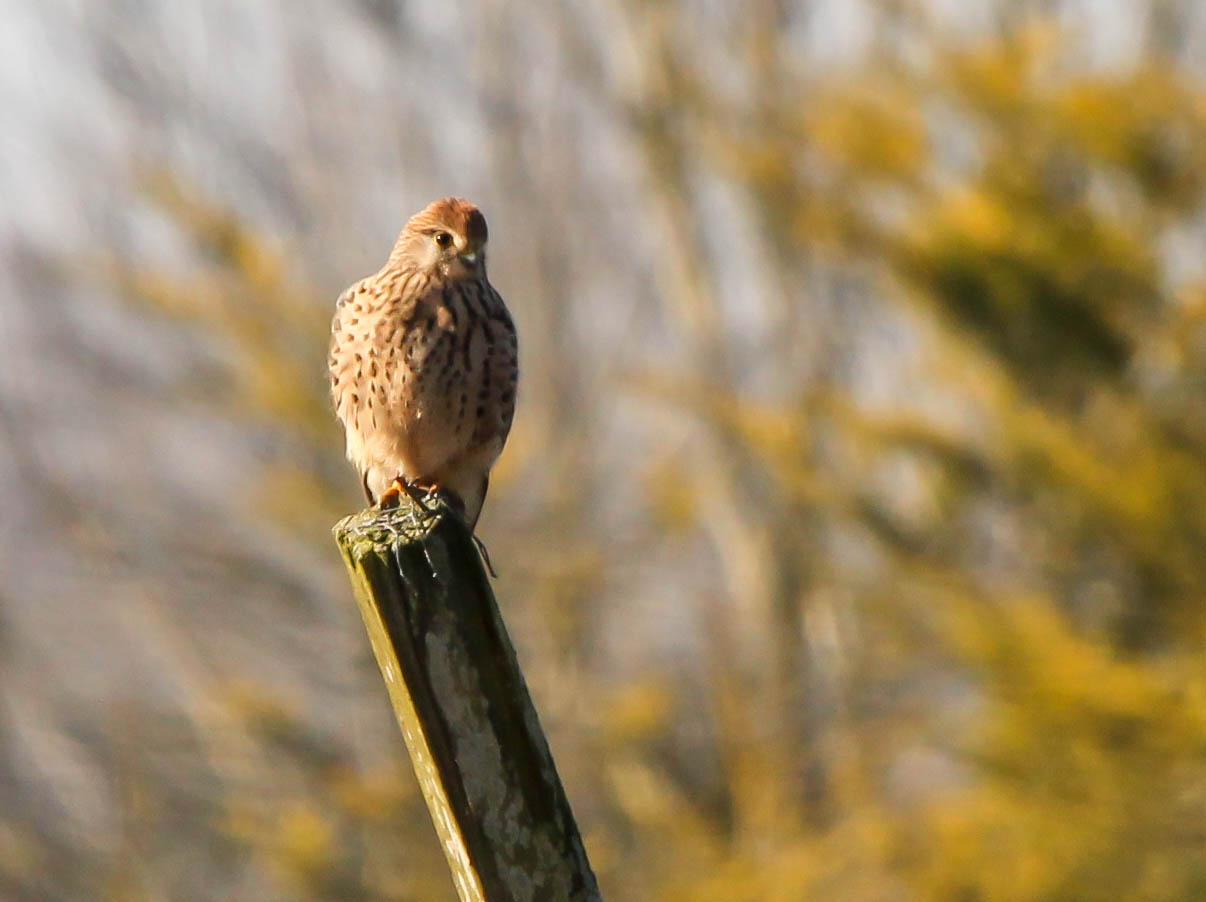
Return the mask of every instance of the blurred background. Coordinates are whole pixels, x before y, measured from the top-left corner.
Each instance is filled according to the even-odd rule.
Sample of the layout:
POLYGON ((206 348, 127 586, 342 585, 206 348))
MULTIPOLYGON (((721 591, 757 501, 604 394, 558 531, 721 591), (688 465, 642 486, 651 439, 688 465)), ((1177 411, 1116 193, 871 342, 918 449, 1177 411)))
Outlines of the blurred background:
POLYGON ((0 898, 16 900, 451 900, 455 897, 328 528, 363 502, 325 395, 326 332, 337 293, 381 265, 408 214, 449 193, 476 200, 492 226, 491 274, 519 324, 523 373, 518 416, 479 528, 502 574, 495 587, 608 900, 1179 900, 1206 898, 1206 9, 1192 0, 594 1, 80 2, 2 0, 0 17, 0 898))

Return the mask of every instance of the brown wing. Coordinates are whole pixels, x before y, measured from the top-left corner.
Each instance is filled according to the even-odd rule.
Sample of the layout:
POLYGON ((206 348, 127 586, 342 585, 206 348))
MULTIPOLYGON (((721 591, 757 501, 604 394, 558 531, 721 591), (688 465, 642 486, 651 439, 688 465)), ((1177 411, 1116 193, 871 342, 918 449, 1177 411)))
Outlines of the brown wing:
POLYGON ((346 405, 345 394, 351 389, 348 384, 350 364, 354 352, 351 347, 357 337, 355 333, 356 319, 352 299, 359 293, 363 291, 366 280, 362 280, 346 288, 337 299, 331 327, 331 338, 329 346, 328 365, 332 403, 336 411, 340 412, 342 400, 346 405))
POLYGON ((482 392, 485 409, 484 416, 479 417, 474 437, 475 446, 497 440, 500 448, 507 438, 514 418, 518 377, 518 354, 517 335, 513 322, 501 297, 488 283, 484 283, 483 302, 485 316, 484 329, 486 340, 486 372, 483 379, 482 392))

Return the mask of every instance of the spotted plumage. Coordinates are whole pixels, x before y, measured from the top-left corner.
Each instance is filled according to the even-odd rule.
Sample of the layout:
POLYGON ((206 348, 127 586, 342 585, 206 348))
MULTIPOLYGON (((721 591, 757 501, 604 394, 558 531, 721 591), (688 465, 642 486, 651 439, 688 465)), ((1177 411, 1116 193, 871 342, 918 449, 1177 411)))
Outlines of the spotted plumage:
POLYGON ((348 457, 359 472, 369 502, 387 504, 399 490, 437 489, 452 493, 471 527, 476 523, 487 490, 489 473, 505 442, 514 414, 518 372, 516 333, 505 304, 487 279, 485 263, 486 223, 479 209, 465 200, 448 198, 434 202, 407 222, 382 270, 350 286, 337 301, 329 361, 333 404, 346 432, 348 457))

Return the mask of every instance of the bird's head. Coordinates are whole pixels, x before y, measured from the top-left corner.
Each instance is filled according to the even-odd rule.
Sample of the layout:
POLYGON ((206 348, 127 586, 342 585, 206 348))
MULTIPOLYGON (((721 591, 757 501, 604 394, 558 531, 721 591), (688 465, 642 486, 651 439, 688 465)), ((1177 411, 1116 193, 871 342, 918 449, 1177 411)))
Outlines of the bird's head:
POLYGON ((485 277, 485 248, 487 240, 487 226, 484 216, 474 204, 460 198, 445 198, 434 202, 410 218, 400 235, 390 259, 392 263, 452 279, 485 277))

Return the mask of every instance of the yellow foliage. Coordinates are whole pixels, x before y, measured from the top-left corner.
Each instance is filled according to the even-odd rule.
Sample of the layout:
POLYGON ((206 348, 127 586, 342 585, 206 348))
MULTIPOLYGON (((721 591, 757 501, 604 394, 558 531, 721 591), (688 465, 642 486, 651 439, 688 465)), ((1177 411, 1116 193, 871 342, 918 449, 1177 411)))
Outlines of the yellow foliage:
MULTIPOLYGON (((789 309, 833 281, 832 309, 751 352, 726 346, 729 311, 695 317, 703 336, 671 334, 704 361, 696 371, 629 374, 621 388, 685 414, 699 469, 656 442, 624 471, 638 484, 640 539, 523 536, 545 556, 524 585, 546 632, 567 645, 619 593, 641 605, 644 584, 624 570, 632 543, 699 541, 692 562, 716 598, 685 627, 707 633, 691 673, 717 710, 692 711, 667 678, 649 672, 612 691, 591 684, 587 664, 561 685, 561 712, 581 703, 597 730, 572 751, 573 773, 590 773, 582 820, 610 897, 705 902, 823 899, 1100 900, 1206 898, 1206 667, 1201 650, 1206 637, 1206 305, 1202 286, 1175 284, 1165 242, 1171 228, 1196 235, 1206 180, 1206 92, 1158 59, 1108 74, 1079 71, 1067 61, 1068 33, 1044 20, 968 44, 932 30, 925 64, 888 71, 878 63, 822 75, 775 69, 778 90, 736 109, 657 41, 638 57, 665 67, 632 123, 646 147, 645 176, 673 200, 671 220, 691 209, 688 173, 700 170, 746 195, 761 221, 759 240, 789 309), (875 320, 882 302, 907 321, 933 395, 872 408, 840 372, 805 378, 796 353, 808 327, 837 328, 851 283, 875 320), (946 167, 935 153, 944 116, 969 133, 967 158, 946 167), (720 504, 750 534, 717 540, 701 528, 720 504), (939 394, 950 394, 959 426, 931 415, 939 394), (772 375, 770 391, 714 349, 772 375), (931 776, 906 753, 920 747, 941 763, 931 776), (901 515, 908 492, 927 499, 918 516, 901 515)), ((292 285, 280 250, 233 217, 162 181, 150 191, 210 261, 201 274, 119 273, 126 291, 167 316, 197 322, 233 349, 241 405, 307 441, 337 450, 319 373, 329 307, 292 285)), ((231 801, 224 829, 295 885, 322 885, 364 846, 372 891, 412 892, 392 856, 399 834, 421 813, 413 787, 390 767, 368 773, 324 759, 314 769, 314 798, 231 801)), ((255 500, 282 519, 316 523, 335 503, 316 468, 281 465, 255 500)), ((259 738, 296 738, 298 715, 273 700, 234 691, 232 707, 259 738)), ((500 486, 539 466, 550 436, 521 424, 497 474, 500 486)), ((806 346, 880 378, 880 361, 817 341, 806 346)), ((682 283, 720 296, 716 261, 696 259, 682 283)), ((657 27, 675 24, 673 6, 658 9, 657 27)), ((0 833, 0 856, 21 845, 0 833)), ((761 66, 781 57, 761 47, 761 66)))
POLYGON ((1054 23, 1035 19, 1009 33, 996 35, 967 47, 953 47, 944 55, 940 69, 940 86, 948 86, 966 98, 972 109, 996 123, 1008 137, 1015 117, 1025 114, 1030 108, 1034 92, 1058 79, 1054 70, 1066 37, 1054 23))
POLYGON ((314 875, 328 868, 335 852, 333 831, 323 817, 311 807, 299 801, 282 812, 276 827, 276 839, 273 858, 277 868, 289 881, 310 882, 314 875))
POLYGON ((814 97, 800 129, 824 156, 842 172, 859 172, 860 181, 882 177, 908 180, 920 174, 928 161, 927 138, 916 95, 907 84, 885 80, 868 84, 858 81, 853 87, 814 97))
POLYGON ((933 242, 948 240, 950 236, 958 235, 987 252, 1001 252, 1013 244, 1016 225, 1015 215, 1002 198, 984 191, 964 188, 949 198, 944 206, 939 208, 932 223, 920 223, 917 227, 922 233, 918 240, 933 242))
POLYGON ((610 743, 623 744, 636 742, 661 734, 674 714, 675 697, 668 687, 660 683, 650 681, 630 685, 615 693, 607 702, 602 718, 603 727, 610 743))
POLYGON ((415 802, 417 790, 410 773, 401 769, 406 766, 396 760, 371 771, 363 772, 344 767, 332 771, 328 776, 331 792, 341 811, 353 818, 367 823, 382 822, 398 816, 404 805, 415 802))

